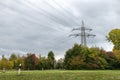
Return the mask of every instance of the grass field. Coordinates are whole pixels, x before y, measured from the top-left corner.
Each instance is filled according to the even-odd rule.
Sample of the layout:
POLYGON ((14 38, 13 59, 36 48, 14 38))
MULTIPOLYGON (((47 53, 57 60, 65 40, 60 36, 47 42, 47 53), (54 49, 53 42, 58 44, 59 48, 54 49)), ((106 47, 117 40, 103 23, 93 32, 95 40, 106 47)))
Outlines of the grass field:
POLYGON ((8 71, 4 73, 0 72, 0 80, 120 80, 120 71, 118 70, 70 70, 72 71, 66 70, 45 70, 41 71, 22 71, 21 75, 19 75, 18 76, 17 71, 8 71))

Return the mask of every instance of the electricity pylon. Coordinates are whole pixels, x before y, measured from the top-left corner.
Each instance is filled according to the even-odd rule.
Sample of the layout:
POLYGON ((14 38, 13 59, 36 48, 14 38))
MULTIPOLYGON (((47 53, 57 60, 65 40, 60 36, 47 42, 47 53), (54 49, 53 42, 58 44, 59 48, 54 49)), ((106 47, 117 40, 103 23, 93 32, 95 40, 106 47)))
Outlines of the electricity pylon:
POLYGON ((88 33, 85 32, 88 31, 92 31, 92 29, 86 28, 84 25, 84 21, 82 21, 82 24, 80 28, 76 28, 72 29, 72 31, 79 30, 80 32, 81 33, 71 34, 68 36, 73 36, 77 37, 80 36, 81 38, 81 45, 86 46, 87 46, 86 42, 87 44, 86 39, 86 37, 94 36, 92 37, 96 36, 96 35, 88 33))

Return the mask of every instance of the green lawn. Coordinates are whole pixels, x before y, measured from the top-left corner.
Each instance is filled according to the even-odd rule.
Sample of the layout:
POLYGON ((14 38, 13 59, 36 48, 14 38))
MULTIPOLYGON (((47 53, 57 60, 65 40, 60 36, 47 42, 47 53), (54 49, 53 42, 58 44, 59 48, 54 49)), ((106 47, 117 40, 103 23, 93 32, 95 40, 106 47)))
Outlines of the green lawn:
POLYGON ((0 72, 0 80, 120 80, 120 71, 118 70, 69 70, 71 71, 67 70, 44 70, 42 71, 22 71, 21 75, 17 75, 17 71, 8 71, 5 73, 0 72))

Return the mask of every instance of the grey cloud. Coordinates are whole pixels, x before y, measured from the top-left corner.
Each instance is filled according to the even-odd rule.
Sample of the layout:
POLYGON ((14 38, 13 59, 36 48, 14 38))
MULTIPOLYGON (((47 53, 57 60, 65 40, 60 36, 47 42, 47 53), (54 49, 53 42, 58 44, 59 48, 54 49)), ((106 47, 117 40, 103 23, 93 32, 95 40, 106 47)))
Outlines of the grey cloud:
MULTIPOLYGON (((111 0, 105 0, 107 1, 101 0, 90 0, 92 1, 86 0, 73 0, 59 1, 57 0, 53 1, 49 1, 39 0, 41 1, 35 0, 7 0, 1 0, 0 3, 0 37, 0 49, 2 52, 1 54, 5 53, 6 54, 14 52, 24 54, 28 52, 41 53, 39 54, 47 55, 48 50, 52 50, 57 54, 55 54, 57 57, 64 56, 65 51, 73 46, 74 43, 80 43, 80 37, 75 38, 73 37, 68 37, 71 32, 72 28, 79 27, 81 26, 81 21, 84 20, 85 22, 85 26, 93 29, 92 34, 96 34, 96 38, 88 38, 87 41, 88 45, 91 46, 95 45, 101 47, 105 48, 104 47, 109 45, 112 46, 112 44, 109 44, 105 39, 105 37, 111 29, 115 28, 119 28, 120 24, 119 23, 120 16, 119 11, 120 13, 119 6, 119 1, 111 0), (101 44, 104 43, 103 45, 101 44)), ((112 47, 107 47, 106 51, 107 50, 111 50, 112 47)))

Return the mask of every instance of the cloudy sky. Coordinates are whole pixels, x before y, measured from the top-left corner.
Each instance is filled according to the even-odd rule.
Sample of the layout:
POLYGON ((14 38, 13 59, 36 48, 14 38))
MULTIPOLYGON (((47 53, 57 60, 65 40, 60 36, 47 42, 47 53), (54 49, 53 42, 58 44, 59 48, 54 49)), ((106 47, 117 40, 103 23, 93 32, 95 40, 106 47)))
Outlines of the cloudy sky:
POLYGON ((74 32, 70 31, 74 28, 81 27, 81 25, 82 19, 85 23, 85 27, 93 29, 93 31, 87 33, 95 34, 97 36, 95 37, 87 38, 87 44, 90 48, 92 46, 96 46, 102 48, 103 48, 108 51, 112 50, 113 45, 112 44, 112 43, 107 42, 105 36, 107 36, 111 29, 118 28, 120 27, 120 1, 118 0, 0 0, 0 55, 4 54, 8 56, 12 53, 20 54, 24 55, 29 52, 44 55, 45 57, 50 50, 54 51, 56 59, 64 56, 66 50, 70 49, 74 44, 75 43, 79 43, 80 45, 80 37, 70 37, 68 36, 74 32))

